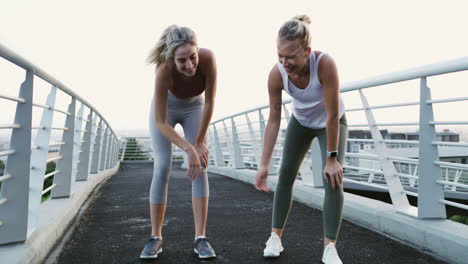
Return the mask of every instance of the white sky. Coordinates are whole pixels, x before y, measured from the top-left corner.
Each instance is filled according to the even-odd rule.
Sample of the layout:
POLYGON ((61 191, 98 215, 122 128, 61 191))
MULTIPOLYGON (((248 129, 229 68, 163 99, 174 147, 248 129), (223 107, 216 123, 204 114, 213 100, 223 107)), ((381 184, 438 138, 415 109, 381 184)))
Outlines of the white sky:
MULTIPOLYGON (((57 0, 27 1, 2 1, 0 9, 0 42, 21 55, 67 85, 98 108, 116 131, 147 129, 149 107, 154 87, 154 67, 145 63, 147 55, 165 27, 171 24, 189 26, 197 33, 200 45, 215 51, 218 63, 218 90, 213 120, 251 108, 268 103, 266 81, 269 70, 276 61, 275 37, 282 23, 297 14, 308 14, 312 20, 312 48, 329 53, 337 63, 342 83, 408 68, 468 55, 468 1, 410 1, 406 0, 386 1, 270 1, 266 0, 210 1, 136 1, 101 0, 62 1, 57 0)), ((386 103, 389 98, 376 91, 373 103, 386 103)), ((457 81, 453 96, 468 96, 457 81)), ((356 99, 351 97, 344 102, 349 107, 356 106, 356 99)), ((0 84, 9 76, 0 72, 0 84)), ((408 93, 417 97, 417 89, 408 93)), ((8 89, 0 86, 0 93, 8 89)), ((441 92, 441 97, 450 97, 441 92)))

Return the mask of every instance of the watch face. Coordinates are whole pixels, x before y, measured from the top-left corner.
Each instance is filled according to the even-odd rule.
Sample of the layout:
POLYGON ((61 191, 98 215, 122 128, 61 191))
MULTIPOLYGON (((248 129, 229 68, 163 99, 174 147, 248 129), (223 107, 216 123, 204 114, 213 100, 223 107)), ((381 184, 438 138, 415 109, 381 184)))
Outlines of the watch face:
POLYGON ((336 151, 332 151, 328 153, 328 156, 331 157, 337 157, 338 152, 336 151))

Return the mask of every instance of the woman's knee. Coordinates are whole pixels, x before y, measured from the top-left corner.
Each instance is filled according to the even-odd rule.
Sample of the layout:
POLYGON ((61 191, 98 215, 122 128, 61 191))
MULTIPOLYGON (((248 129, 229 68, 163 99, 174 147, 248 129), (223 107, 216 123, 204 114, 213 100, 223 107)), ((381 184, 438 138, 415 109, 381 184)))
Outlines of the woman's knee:
POLYGON ((278 181, 278 185, 285 186, 291 186, 293 185, 298 173, 298 170, 294 167, 287 165, 288 166, 283 166, 280 168, 278 181))
MULTIPOLYGON (((327 187, 329 188, 325 188, 325 199, 329 201, 335 201, 339 202, 343 201, 344 197, 343 189, 342 187, 338 188, 332 189, 331 185, 327 187)), ((328 183, 323 183, 326 184, 328 183)), ((329 185, 329 183, 327 184, 329 185)))

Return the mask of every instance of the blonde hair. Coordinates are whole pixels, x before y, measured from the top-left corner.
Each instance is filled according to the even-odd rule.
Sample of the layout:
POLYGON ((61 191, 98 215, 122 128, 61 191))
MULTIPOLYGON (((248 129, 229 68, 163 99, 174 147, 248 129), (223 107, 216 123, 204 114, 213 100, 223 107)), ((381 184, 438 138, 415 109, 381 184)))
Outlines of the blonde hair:
POLYGON ((299 39, 302 46, 306 48, 310 47, 311 43, 311 37, 309 27, 311 23, 311 19, 306 15, 298 15, 283 24, 279 30, 278 36, 282 39, 293 40, 299 39))
POLYGON ((152 50, 147 60, 151 64, 155 64, 158 66, 174 57, 174 51, 180 46, 188 43, 198 47, 197 39, 196 35, 193 30, 187 27, 182 27, 175 25, 171 25, 165 29, 163 33, 155 46, 152 50))

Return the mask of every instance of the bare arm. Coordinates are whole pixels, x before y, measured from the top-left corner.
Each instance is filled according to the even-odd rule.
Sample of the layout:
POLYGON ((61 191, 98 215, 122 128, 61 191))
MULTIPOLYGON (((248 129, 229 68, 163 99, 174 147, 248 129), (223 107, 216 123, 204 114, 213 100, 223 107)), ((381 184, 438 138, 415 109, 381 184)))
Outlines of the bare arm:
POLYGON ((156 70, 155 93, 155 115, 156 123, 157 127, 160 131, 169 141, 173 143, 186 152, 193 146, 184 139, 168 124, 167 119, 167 107, 168 89, 172 84, 172 80, 170 76, 170 70, 168 65, 160 65, 156 70))
POLYGON ((276 64, 271 71, 268 80, 269 101, 270 107, 270 111, 268 121, 265 130, 264 140, 261 163, 257 171, 255 184, 254 185, 257 190, 267 192, 269 191, 267 183, 268 169, 269 164, 276 141, 278 134, 281 121, 282 95, 283 84, 281 76, 276 64))
POLYGON ((338 146, 339 134, 339 82, 337 69, 335 64, 333 60, 329 55, 325 55, 320 62, 319 71, 319 77, 322 84, 325 109, 327 116, 326 126, 327 140, 327 151, 333 151, 337 150, 338 146))
POLYGON ((211 120, 214 109, 216 91, 217 79, 217 70, 216 63, 214 55, 211 51, 204 49, 206 54, 207 55, 203 54, 204 58, 205 56, 203 68, 206 77, 205 84, 205 100, 200 127, 197 136, 195 144, 203 144, 209 124, 211 120))
POLYGON ((281 120, 282 100, 282 93, 283 85, 280 73, 276 65, 271 71, 268 80, 269 103, 270 107, 269 116, 265 131, 263 149, 261 162, 261 166, 268 167, 272 154, 277 138, 279 130, 281 120))
MULTIPOLYGON (((327 55, 326 54, 320 62, 319 69, 319 78, 322 84, 325 109, 327 116, 326 126, 327 142, 327 151, 338 151, 339 133, 339 82, 337 68, 332 58, 327 55)), ((342 185, 343 173, 341 165, 337 162, 337 157, 327 157, 323 175, 326 182, 331 184, 333 189, 342 185)))

